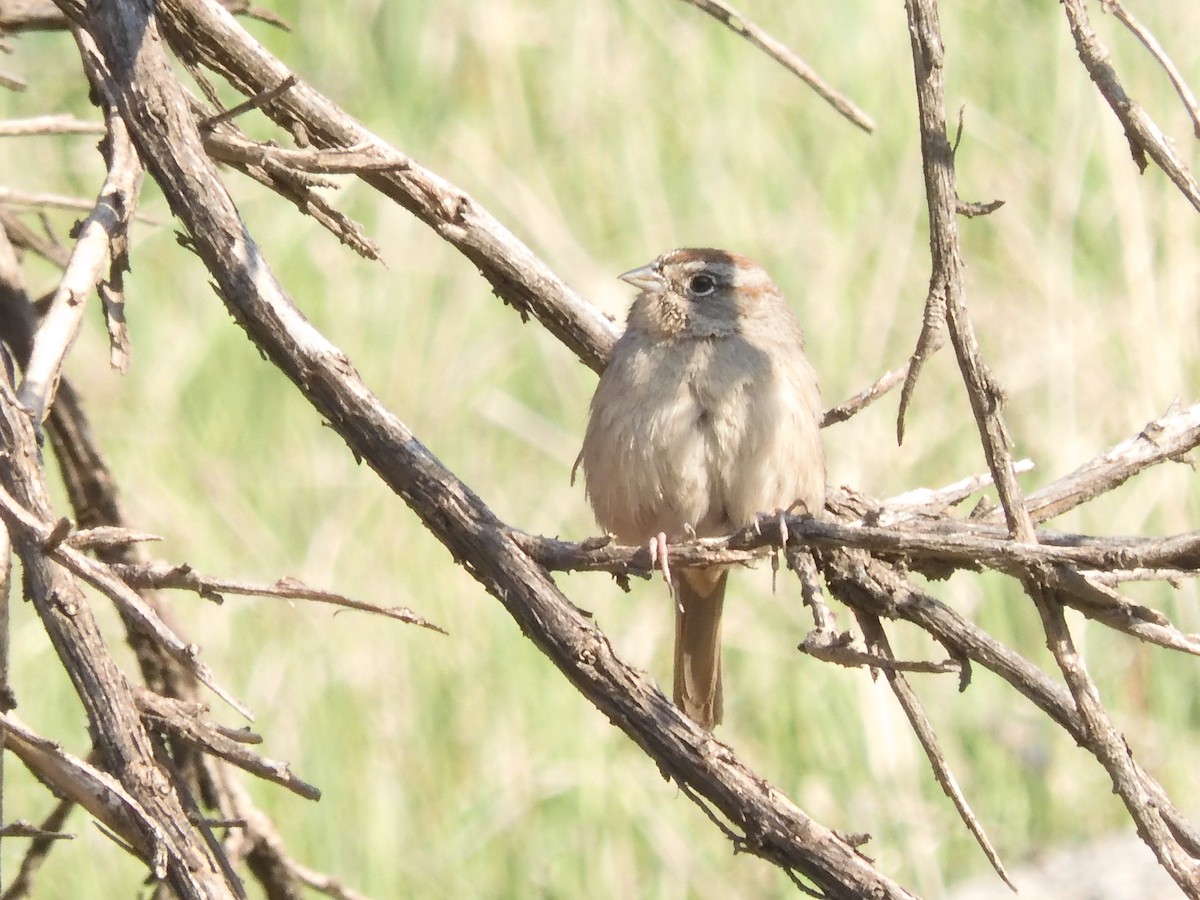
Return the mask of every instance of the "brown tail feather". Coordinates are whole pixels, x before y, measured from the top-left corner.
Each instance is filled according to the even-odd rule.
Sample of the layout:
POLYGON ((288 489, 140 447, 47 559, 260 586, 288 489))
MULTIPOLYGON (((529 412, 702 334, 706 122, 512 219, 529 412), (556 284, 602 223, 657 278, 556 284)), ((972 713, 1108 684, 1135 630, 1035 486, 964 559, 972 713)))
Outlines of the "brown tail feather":
POLYGON ((722 721, 723 706, 721 664, 721 619, 728 571, 722 571, 714 582, 711 571, 701 570, 684 574, 678 583, 675 620, 674 677, 673 695, 675 703, 696 723, 710 731, 722 721))

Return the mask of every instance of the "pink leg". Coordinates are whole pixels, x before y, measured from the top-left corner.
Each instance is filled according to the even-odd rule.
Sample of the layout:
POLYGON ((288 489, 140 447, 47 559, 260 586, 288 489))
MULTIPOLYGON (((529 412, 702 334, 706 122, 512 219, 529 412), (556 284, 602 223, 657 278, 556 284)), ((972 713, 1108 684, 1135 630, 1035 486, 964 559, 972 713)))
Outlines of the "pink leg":
POLYGON ((649 548, 652 564, 658 565, 668 586, 669 592, 673 594, 673 584, 669 566, 667 538, 664 532, 659 532, 649 543, 649 548))

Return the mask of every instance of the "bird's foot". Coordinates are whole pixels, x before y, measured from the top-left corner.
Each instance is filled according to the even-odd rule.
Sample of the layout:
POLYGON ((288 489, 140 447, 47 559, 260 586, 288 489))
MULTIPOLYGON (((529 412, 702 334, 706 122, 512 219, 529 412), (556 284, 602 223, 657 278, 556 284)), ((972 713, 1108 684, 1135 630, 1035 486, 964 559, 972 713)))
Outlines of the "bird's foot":
POLYGON ((760 513, 756 515, 753 524, 757 535, 762 536, 766 531, 766 525, 776 525, 778 530, 780 547, 784 547, 788 542, 790 535, 787 523, 788 510, 780 508, 770 513, 760 513))
POLYGON ((662 574, 667 585, 669 594, 673 596, 674 592, 673 582, 670 570, 668 545, 666 536, 664 532, 660 532, 648 542, 652 566, 657 565, 662 574))

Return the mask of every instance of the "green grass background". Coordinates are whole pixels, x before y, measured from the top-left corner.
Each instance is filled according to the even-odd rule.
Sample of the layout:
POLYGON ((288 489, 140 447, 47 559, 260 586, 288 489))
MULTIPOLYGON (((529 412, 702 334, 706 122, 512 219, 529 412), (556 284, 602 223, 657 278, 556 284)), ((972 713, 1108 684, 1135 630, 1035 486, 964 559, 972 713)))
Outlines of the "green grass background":
MULTIPOLYGON (((712 824, 542 658, 506 615, 258 355, 212 293, 201 265, 177 245, 166 205, 150 185, 141 208, 164 224, 135 228, 128 296, 134 367, 124 378, 108 369, 106 340, 95 308, 67 366, 84 395, 136 526, 164 536, 154 553, 209 573, 267 582, 285 574, 382 604, 406 604, 449 630, 450 637, 322 607, 232 596, 222 608, 180 594, 173 611, 219 676, 256 710, 264 750, 325 791, 319 804, 244 779, 300 859, 374 897, 773 897, 795 892, 777 869, 732 850, 712 824)), ((736 249, 763 261, 800 311, 828 403, 839 401, 905 360, 917 337, 929 266, 907 29, 900 2, 743 0, 743 7, 873 115, 879 131, 869 138, 836 115, 789 73, 681 2, 269 2, 296 30, 247 26, 300 74, 373 129, 480 200, 582 294, 619 318, 632 295, 613 275, 677 245, 704 244, 736 249)), ((1176 399, 1196 399, 1197 214, 1156 169, 1139 176, 1117 123, 1079 65, 1058 3, 943 4, 948 108, 966 119, 957 165, 963 199, 1007 201, 994 216, 962 222, 969 302, 985 356, 1011 397, 1006 416, 1020 455, 1036 459, 1030 490, 1134 433, 1176 399)), ((362 261, 276 197, 230 173, 227 178, 253 233, 301 309, 341 348, 391 408, 509 523, 578 539, 596 532, 581 489, 567 484, 595 377, 543 331, 500 304, 470 264, 409 215, 350 181, 334 200, 381 244, 385 266, 362 261)), ((888 872, 929 897, 986 865, 938 788, 890 693, 863 673, 832 669, 794 651, 810 624, 790 579, 774 595, 765 566, 735 578, 726 620, 727 720, 720 737, 825 825, 874 835, 866 851, 888 872)), ((1125 824, 1101 768, 996 679, 980 671, 964 696, 950 678, 915 678, 966 793, 1009 863, 1125 824)), ((903 448, 894 443, 896 397, 825 433, 830 480, 879 496, 951 482, 985 467, 952 353, 929 363, 914 398, 903 448)), ((1200 815, 1197 665, 1079 621, 1076 634, 1105 698, 1139 757, 1193 817, 1200 815)), ((666 681, 670 662, 670 604, 660 583, 637 583, 629 596, 597 574, 558 579, 572 600, 593 612, 624 658, 666 681)), ((14 683, 23 719, 80 754, 87 750, 83 715, 28 604, 14 606, 14 683)), ((1148 473, 1056 526, 1108 533, 1169 533, 1194 527, 1198 503, 1192 470, 1173 465, 1148 473)), ((137 894, 143 873, 77 812, 69 823, 79 838, 55 849, 41 876, 38 897, 105 897, 137 894)), ((69 36, 14 37, 3 68, 29 79, 29 91, 0 95, 4 116, 89 109, 69 36)), ((102 173, 93 138, 9 139, 0 144, 3 179, 10 187, 94 196, 102 173)), ((931 590, 1037 661, 1050 665, 1031 604, 1004 579, 961 575, 931 590)), ((1195 162, 1190 125, 1164 76, 1134 39, 1093 5, 1094 22, 1129 90, 1195 162)), ((1148 1, 1138 9, 1195 87, 1200 81, 1200 6, 1148 1)), ((50 800, 13 761, 7 766, 6 816, 38 820, 50 800)), ((1200 630, 1196 591, 1135 590, 1190 631, 1200 630)), ((937 656, 920 632, 890 629, 901 653, 937 656)), ((127 660, 113 616, 96 600, 115 651, 127 660)), ((0 851, 7 880, 24 845, 11 840, 0 851)), ((31 287, 51 287, 54 273, 30 262, 31 287)), ((234 725, 237 717, 214 700, 214 715, 234 725)))

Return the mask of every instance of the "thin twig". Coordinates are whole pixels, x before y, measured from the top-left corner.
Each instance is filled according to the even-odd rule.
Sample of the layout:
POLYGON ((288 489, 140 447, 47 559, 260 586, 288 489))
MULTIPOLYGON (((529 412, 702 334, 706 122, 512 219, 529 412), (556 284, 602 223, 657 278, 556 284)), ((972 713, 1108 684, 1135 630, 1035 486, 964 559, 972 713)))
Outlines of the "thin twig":
POLYGON ((233 132, 215 130, 205 135, 205 147, 213 157, 224 162, 259 164, 269 161, 298 171, 322 174, 351 174, 399 170, 404 168, 404 163, 393 158, 381 159, 369 144, 354 147, 327 149, 289 149, 251 140, 233 132))
POLYGON ((143 859, 150 860, 159 852, 154 842, 147 842, 145 835, 150 833, 160 842, 165 843, 166 839, 153 818, 137 800, 129 794, 115 778, 86 761, 71 754, 56 743, 36 734, 10 712, 0 714, 0 728, 5 732, 8 749, 40 780, 52 786, 57 795, 83 807, 97 820, 113 831, 143 859))
POLYGON ((787 47, 722 0, 684 0, 722 23, 782 65, 802 80, 843 116, 867 133, 874 132, 875 125, 871 118, 849 99, 829 86, 812 68, 787 47))
MULTIPOLYGON (((19 119, 0 120, 0 137, 8 137, 42 135, 83 134, 103 134, 106 130, 104 123, 81 120, 67 114, 52 114, 19 119)), ((91 208, 89 203, 85 208, 91 208)))
POLYGON ((1152 787, 1146 774, 1136 766, 1129 744, 1112 722, 1100 699, 1099 692, 1071 636, 1063 610, 1064 601, 1053 589, 1030 583, 1028 589, 1042 618, 1048 644, 1073 698, 1086 736, 1083 744, 1100 762, 1112 780, 1114 791, 1122 800, 1142 839, 1154 853, 1159 862, 1185 894, 1193 898, 1200 897, 1200 867, 1193 852, 1189 853, 1171 826, 1164 809, 1159 808, 1150 798, 1152 787))
MULTIPOLYGON (((423 166, 361 125, 302 79, 282 98, 264 105, 263 112, 288 131, 300 127, 314 148, 371 148, 371 153, 396 165, 384 171, 361 172, 358 177, 417 216, 476 265, 500 298, 524 315, 535 317, 593 370, 601 372, 617 336, 616 327, 594 305, 583 300, 528 247, 469 194, 423 166)), ((248 95, 260 94, 295 74, 245 33, 234 19, 198 0, 165 0, 156 7, 168 39, 181 48, 181 55, 195 57, 226 77, 248 95)))
MULTIPOLYGON (((178 795, 170 789, 168 775, 156 760, 153 743, 138 715, 130 684, 113 659, 82 589, 71 574, 48 560, 39 538, 50 534, 30 530, 14 515, 4 516, 22 564, 26 597, 30 600, 76 690, 88 720, 89 735, 117 784, 132 800, 121 820, 156 880, 167 880, 182 900, 202 900, 239 893, 210 850, 193 831, 178 795)), ((20 410, 8 380, 0 376, 0 446, 0 483, 20 508, 27 508, 36 521, 53 517, 34 430, 28 415, 20 410)), ((55 553, 78 553, 61 545, 55 553)), ((84 806, 88 799, 75 797, 84 806)))
POLYGON ((159 641, 175 660, 182 664, 224 701, 248 719, 253 720, 253 712, 219 683, 210 668, 197 658, 198 649, 179 638, 153 610, 106 565, 94 560, 60 540, 52 540, 53 528, 40 521, 32 512, 24 508, 7 490, 0 486, 0 515, 12 529, 19 529, 42 548, 45 555, 104 593, 159 641))
MULTIPOLYGON (((31 842, 22 859, 17 873, 0 895, 0 900, 23 900, 33 896, 34 884, 37 872, 45 861, 49 853, 58 842, 57 838, 50 837, 40 838, 34 837, 31 842)), ((68 799, 62 799, 57 801, 49 814, 42 821, 38 828, 47 835, 61 834, 67 818, 76 806, 75 801, 68 799)))
POLYGON ((1200 139, 1200 106, 1194 93, 1188 85, 1180 72, 1154 35, 1124 7, 1120 0, 1101 0, 1102 8, 1111 13, 1131 31, 1146 48, 1166 73, 1193 122, 1195 136, 1200 139))
POLYGON ((1183 633, 1161 612, 1129 600, 1113 589, 1073 568, 1060 566, 1047 571, 1046 577, 1047 583, 1060 589, 1059 598, 1088 617, 1146 642, 1200 657, 1200 635, 1183 633))
POLYGON ((1196 209, 1200 211, 1200 187, 1170 142, 1143 108, 1127 94, 1118 79, 1107 49, 1098 39, 1091 27, 1084 0, 1061 0, 1079 56, 1091 78, 1119 120, 1124 130, 1134 162, 1144 171, 1147 165, 1147 155, 1156 163, 1196 209))
POLYGON ((199 124, 201 131, 211 131, 218 125, 232 121, 247 112, 260 108, 266 104, 279 98, 297 84, 297 78, 293 75, 289 75, 278 84, 253 96, 223 112, 213 116, 199 124))
POLYGON ((407 607, 399 606, 386 607, 355 599, 333 592, 310 587, 295 579, 285 578, 268 585, 202 576, 187 564, 173 565, 159 563, 113 564, 112 571, 132 588, 175 589, 187 590, 209 599, 219 599, 222 594, 230 594, 313 601, 388 617, 409 624, 414 624, 442 634, 448 634, 445 630, 420 616, 407 607))
POLYGON ((204 707, 161 696, 145 689, 139 689, 136 693, 138 704, 153 727, 164 729, 177 739, 182 740, 196 748, 224 759, 260 778, 280 785, 306 799, 319 801, 321 793, 317 788, 293 775, 288 764, 262 757, 245 749, 247 742, 242 736, 232 737, 225 730, 203 719, 204 707))
MULTIPOLYGON (((993 484, 991 472, 974 475, 937 489, 917 488, 883 501, 882 506, 885 510, 882 515, 872 519, 875 524, 889 525, 921 515, 937 515, 993 484)), ((1034 467, 1033 461, 1027 458, 1013 462, 1014 471, 1019 474, 1031 471, 1034 467)))
POLYGON ((931 280, 925 301, 922 326, 916 346, 905 369, 905 375, 897 415, 896 435, 898 446, 903 444, 906 414, 910 404, 921 372, 926 362, 944 346, 946 338, 946 304, 944 288, 931 280))
POLYGON ((898 369, 887 371, 874 383, 845 401, 825 411, 821 423, 822 428, 847 420, 873 403, 906 379, 912 363, 911 359, 898 369))
MULTIPOLYGON (((968 659, 994 672, 1067 731, 1076 742, 1087 748, 1089 739, 1087 727, 1069 691, 1014 650, 998 641, 959 613, 916 586, 892 565, 861 551, 836 549, 821 555, 827 582, 835 595, 853 607, 882 617, 907 620, 920 627, 945 647, 952 656, 968 659)), ((1131 763, 1148 800, 1167 823, 1175 837, 1195 855, 1200 855, 1200 833, 1178 809, 1163 788, 1131 758, 1131 763)))
MULTIPOLYGON (((957 191, 953 152, 947 137, 944 96, 944 57, 936 4, 931 0, 906 0, 915 77, 923 168, 929 214, 931 260, 930 303, 942 309, 981 437, 982 446, 1011 532, 1018 541, 1032 541, 1033 525, 1014 471, 1008 433, 1000 413, 1006 397, 982 359, 972 321, 967 313, 957 223, 957 191)), ((924 320, 929 328, 931 313, 928 303, 924 320)), ((920 343, 914 361, 922 351, 920 343)))
POLYGON ((879 665, 903 710, 929 761, 937 781, 956 808, 963 822, 1000 878, 1015 892, 1016 888, 1007 873, 995 848, 986 834, 980 821, 971 808, 940 748, 935 731, 917 696, 899 670, 890 643, 878 617, 858 611, 857 617, 868 645, 883 665, 879 665))
MULTIPOLYGON (((1035 521, 1046 521, 1114 489, 1146 468, 1168 461, 1185 461, 1186 455, 1200 444, 1200 403, 1183 409, 1172 408, 1162 416, 1149 422, 1134 436, 1112 447, 1086 462, 1070 473, 1028 495, 1027 505, 1035 521)), ((979 517, 979 521, 997 521, 1001 513, 997 511, 979 517)))

